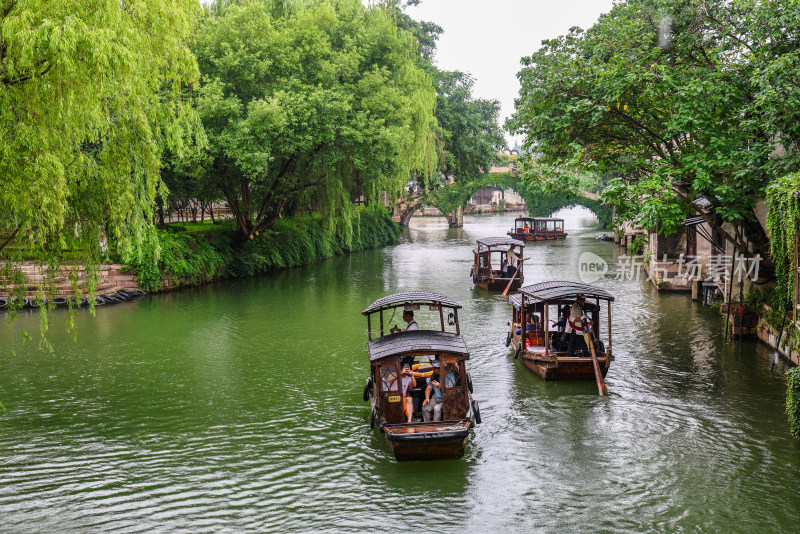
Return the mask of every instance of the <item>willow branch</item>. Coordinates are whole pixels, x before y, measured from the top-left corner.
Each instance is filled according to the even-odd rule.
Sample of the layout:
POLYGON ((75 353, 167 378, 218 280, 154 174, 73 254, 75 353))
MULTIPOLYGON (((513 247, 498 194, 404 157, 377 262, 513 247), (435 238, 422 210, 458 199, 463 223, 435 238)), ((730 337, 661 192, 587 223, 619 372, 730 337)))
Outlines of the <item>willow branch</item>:
POLYGON ((20 223, 10 236, 0 245, 0 251, 2 251, 16 236, 22 227, 23 223, 20 223))

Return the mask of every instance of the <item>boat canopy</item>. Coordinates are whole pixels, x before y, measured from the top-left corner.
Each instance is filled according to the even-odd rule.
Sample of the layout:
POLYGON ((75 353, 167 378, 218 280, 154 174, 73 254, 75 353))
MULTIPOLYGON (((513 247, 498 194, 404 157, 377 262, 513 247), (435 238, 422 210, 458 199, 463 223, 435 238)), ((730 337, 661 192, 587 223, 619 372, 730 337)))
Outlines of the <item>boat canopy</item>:
MULTIPOLYGON (((585 284, 575 282, 561 281, 550 281, 526 286, 520 289, 520 294, 525 296, 528 301, 539 301, 543 302, 566 299, 573 299, 580 295, 595 298, 611 301, 615 300, 613 296, 605 290, 585 284)), ((519 300, 520 295, 514 295, 510 299, 518 298, 519 300)))
POLYGON ((543 217, 520 217, 515 219, 515 223, 517 221, 562 221, 565 220, 561 218, 543 217))
POLYGON ((377 338, 367 343, 367 351, 370 362, 393 356, 410 353, 437 354, 442 353, 461 355, 464 359, 469 359, 469 353, 465 341, 461 335, 446 332, 430 331, 423 331, 400 332, 377 338))
POLYGON ((435 293, 423 291, 408 291, 397 293, 380 298, 374 302, 361 313, 367 315, 385 309, 390 309, 408 305, 419 305, 442 306, 455 309, 459 309, 463 307, 457 302, 443 295, 435 293))
POLYGON ((489 247, 516 246, 524 247, 525 243, 522 241, 508 237, 489 237, 485 238, 477 239, 477 243, 484 246, 489 247))

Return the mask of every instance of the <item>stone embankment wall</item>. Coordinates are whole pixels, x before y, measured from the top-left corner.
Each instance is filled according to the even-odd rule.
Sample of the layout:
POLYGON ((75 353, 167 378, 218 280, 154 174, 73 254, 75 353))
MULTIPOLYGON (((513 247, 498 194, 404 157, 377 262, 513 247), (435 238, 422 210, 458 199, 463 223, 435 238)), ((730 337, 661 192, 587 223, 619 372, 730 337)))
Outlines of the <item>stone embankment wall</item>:
MULTIPOLYGON (((763 323, 759 325, 757 332, 758 339, 774 349, 776 346, 779 332, 770 325, 763 323)), ((795 364, 800 366, 800 354, 795 350, 794 350, 787 354, 783 347, 787 332, 784 331, 781 343, 782 347, 778 349, 779 353, 795 364)))
MULTIPOLYGON (((139 289, 135 274, 121 271, 122 266, 118 264, 101 264, 98 283, 95 294, 99 296, 111 295, 122 289, 139 289)), ((32 263, 26 263, 19 268, 25 278, 25 292, 27 297, 34 297, 41 286, 44 279, 44 270, 32 263)), ((55 277, 53 296, 60 296, 69 297, 75 295, 70 277, 70 273, 74 267, 67 266, 60 268, 60 273, 55 277)), ((83 268, 78 268, 78 277, 79 291, 80 295, 86 295, 87 274, 83 268)), ((0 297, 9 297, 15 287, 7 285, 0 285, 0 297)))
MULTIPOLYGON (((796 365, 800 365, 800 353, 796 350, 790 347, 795 344, 786 342, 795 335, 798 325, 793 323, 793 319, 790 315, 785 322, 780 344, 778 348, 779 353, 796 365)), ((779 328, 769 322, 762 317, 759 321, 755 332, 758 339, 772 348, 776 348, 778 344, 779 328)), ((764 303, 761 311, 765 314, 774 314, 773 309, 764 303)))

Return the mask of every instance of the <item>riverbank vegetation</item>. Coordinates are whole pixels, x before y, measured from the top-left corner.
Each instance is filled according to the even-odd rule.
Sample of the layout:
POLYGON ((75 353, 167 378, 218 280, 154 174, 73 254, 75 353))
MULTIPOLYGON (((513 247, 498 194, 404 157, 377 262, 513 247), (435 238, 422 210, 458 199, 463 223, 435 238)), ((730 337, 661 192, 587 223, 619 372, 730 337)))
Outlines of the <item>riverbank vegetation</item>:
POLYGON ((251 276, 276 269, 292 267, 315 262, 336 255, 359 251, 395 242, 401 231, 400 226, 393 222, 385 208, 362 208, 352 212, 350 224, 327 230, 322 216, 318 214, 281 220, 252 240, 243 241, 236 238, 235 224, 232 220, 219 224, 193 225, 190 229, 177 224, 157 231, 158 247, 146 250, 141 260, 130 263, 127 268, 135 272, 141 288, 150 292, 201 284, 221 279, 251 276))

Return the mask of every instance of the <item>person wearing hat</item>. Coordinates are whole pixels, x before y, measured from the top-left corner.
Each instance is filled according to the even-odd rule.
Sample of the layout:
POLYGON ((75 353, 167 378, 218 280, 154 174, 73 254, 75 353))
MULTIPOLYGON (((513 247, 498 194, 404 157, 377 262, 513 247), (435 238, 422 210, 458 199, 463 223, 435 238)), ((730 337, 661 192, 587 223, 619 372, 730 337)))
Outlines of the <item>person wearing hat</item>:
POLYGON ((586 315, 583 309, 586 301, 585 296, 579 292, 575 302, 570 309, 564 336, 568 336, 568 341, 567 356, 573 356, 576 349, 582 349, 584 353, 588 352, 588 348, 583 337, 585 327, 591 324, 586 315))

